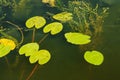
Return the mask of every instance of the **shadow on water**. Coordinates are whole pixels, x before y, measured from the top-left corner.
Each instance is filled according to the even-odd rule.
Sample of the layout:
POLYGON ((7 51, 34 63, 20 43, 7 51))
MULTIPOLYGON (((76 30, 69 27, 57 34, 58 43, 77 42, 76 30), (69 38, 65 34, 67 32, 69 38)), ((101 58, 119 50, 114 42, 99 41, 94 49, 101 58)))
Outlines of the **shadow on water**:
MULTIPOLYGON (((62 33, 56 36, 52 36, 48 37, 45 40, 41 45, 40 43, 41 49, 48 49, 51 53, 52 57, 50 61, 46 64, 42 66, 39 66, 35 73, 31 78, 30 80, 117 80, 120 78, 119 74, 120 70, 120 63, 119 65, 120 58, 120 54, 119 50, 120 46, 120 36, 119 38, 120 30, 120 16, 119 3, 118 5, 114 5, 110 7, 110 13, 108 17, 107 17, 103 26, 103 31, 102 35, 103 39, 103 44, 102 46, 98 46, 98 49, 102 51, 104 56, 105 56, 105 60, 103 64, 100 66, 94 66, 87 63, 83 58, 83 54, 80 50, 78 46, 72 45, 66 42, 64 38, 62 33)), ((7 55, 8 60, 11 65, 7 65, 5 58, 1 58, 0 61, 0 80, 21 80, 25 80, 27 76, 28 76, 35 64, 30 64, 27 57, 22 56, 18 56, 18 50, 14 50, 16 51, 12 51, 11 54, 7 55), (14 64, 16 60, 17 58, 18 60, 18 63, 14 64), (16 57, 16 55, 19 57, 19 58, 16 57)), ((32 38, 29 36, 27 36, 29 37, 25 40, 28 40, 32 38)), ((26 32, 26 35, 31 35, 30 34, 26 32)), ((38 36, 42 35, 38 33, 37 36, 38 36)))

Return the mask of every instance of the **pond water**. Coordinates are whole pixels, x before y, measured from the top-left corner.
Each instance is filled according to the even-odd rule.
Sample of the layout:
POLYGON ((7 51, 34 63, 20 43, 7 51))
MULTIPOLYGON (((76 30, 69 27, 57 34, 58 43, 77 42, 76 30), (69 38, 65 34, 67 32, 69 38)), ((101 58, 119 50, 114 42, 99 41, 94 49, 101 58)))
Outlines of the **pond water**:
MULTIPOLYGON (((118 2, 118 4, 113 3, 115 4, 110 4, 109 7, 110 8, 108 17, 105 20, 104 25, 103 23, 102 41, 102 45, 98 46, 98 48, 97 49, 101 51, 103 54, 105 58, 104 62, 99 66, 95 66, 90 64, 85 61, 83 57, 83 53, 80 50, 79 46, 74 45, 67 43, 65 39, 62 37, 64 36, 63 33, 61 33, 56 36, 48 36, 40 45, 41 49, 46 49, 50 51, 51 55, 52 56, 50 61, 47 64, 43 65, 39 65, 37 69, 30 79, 28 80, 116 80, 120 79, 119 73, 120 71, 120 63, 119 65, 120 58, 120 54, 119 50, 120 46, 120 36, 119 38, 120 30, 120 6, 118 2)), ((18 48, 17 50, 11 51, 11 53, 4 58, 0 58, 0 80, 26 80, 26 79, 36 64, 30 64, 29 61, 28 57, 26 57, 23 55, 20 56, 18 53, 18 48), (6 62, 8 61, 9 63, 6 62)), ((8 18, 4 20, 9 20, 25 28, 24 21, 25 23, 26 19, 32 16, 41 14, 44 16, 45 16, 41 10, 43 10, 49 12, 53 12, 55 13, 60 11, 55 8, 51 9, 49 9, 48 5, 47 7, 45 6, 41 8, 41 3, 39 6, 40 1, 38 0, 34 0, 36 1, 31 2, 32 8, 34 11, 30 12, 33 14, 26 14, 23 12, 19 13, 15 13, 18 14, 13 17, 16 19, 11 19, 11 17, 6 17, 8 18)), ((25 31, 24 34, 26 36, 25 39, 25 43, 27 42, 31 42, 31 32, 29 31, 25 31)), ((43 36, 43 34, 39 33, 42 31, 38 30, 40 32, 36 33, 36 37, 35 38, 38 42, 41 37, 38 36, 43 36)), ((20 40, 20 35, 15 31, 11 32, 11 33, 11 34, 20 40), (12 34, 12 33, 16 34, 18 34, 17 36, 12 34)), ((31 8, 28 7, 28 13, 31 8)), ((49 17, 48 15, 46 18, 49 17)), ((30 0, 26 0, 28 1, 30 0)))

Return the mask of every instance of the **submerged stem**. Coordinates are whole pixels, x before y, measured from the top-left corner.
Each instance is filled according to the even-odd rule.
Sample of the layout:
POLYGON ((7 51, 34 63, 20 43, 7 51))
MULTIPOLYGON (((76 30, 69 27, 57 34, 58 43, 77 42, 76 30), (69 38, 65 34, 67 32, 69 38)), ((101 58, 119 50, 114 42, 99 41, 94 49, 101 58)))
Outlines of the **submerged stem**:
POLYGON ((36 29, 34 27, 33 29, 32 38, 32 42, 34 42, 35 38, 35 33, 36 29))
POLYGON ((26 79, 26 80, 30 80, 30 79, 38 67, 39 64, 37 63, 34 67, 30 74, 29 75, 26 79))
POLYGON ((17 25, 9 21, 4 21, 7 23, 12 25, 18 29, 20 31, 21 35, 21 42, 20 40, 19 44, 22 44, 24 39, 24 36, 22 31, 20 27, 17 25))
POLYGON ((46 34, 39 42, 39 44, 46 39, 49 34, 46 34))
POLYGON ((7 57, 6 56, 4 57, 7 63, 7 64, 9 68, 9 64, 10 65, 7 57))

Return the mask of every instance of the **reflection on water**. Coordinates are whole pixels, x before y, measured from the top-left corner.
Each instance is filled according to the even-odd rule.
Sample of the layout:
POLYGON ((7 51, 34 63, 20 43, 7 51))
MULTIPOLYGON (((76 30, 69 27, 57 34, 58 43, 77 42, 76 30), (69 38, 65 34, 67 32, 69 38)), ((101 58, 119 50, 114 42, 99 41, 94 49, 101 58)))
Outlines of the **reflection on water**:
MULTIPOLYGON (((105 60, 103 64, 100 66, 95 66, 91 65, 84 61, 83 57, 83 53, 79 50, 79 47, 74 45, 68 44, 64 39, 62 33, 57 36, 52 37, 54 36, 47 37, 43 43, 41 44, 41 48, 44 49, 44 48, 49 50, 51 53, 52 57, 50 61, 46 64, 42 66, 39 66, 35 73, 30 80, 118 80, 120 77, 119 78, 120 66, 119 62, 120 60, 119 48, 120 46, 120 38, 119 36, 120 32, 120 28, 119 17, 120 19, 119 13, 120 15, 119 5, 112 5, 110 9, 110 13, 106 20, 105 21, 103 28, 103 32, 102 34, 103 40, 103 44, 102 46, 98 46, 98 50, 100 50, 102 51, 104 56, 105 56, 105 60)), ((7 63, 5 58, 0 58, 0 80, 25 80, 33 68, 35 64, 33 64, 33 65, 29 63, 28 58, 21 56, 18 57, 18 50, 16 50, 10 53, 7 57, 9 62, 9 66, 7 63), (16 58, 18 62, 15 62, 16 58)), ((32 38, 28 36, 29 37, 25 40, 29 40, 28 41, 32 38)), ((25 35, 30 35, 27 31, 25 35)), ((37 36, 42 36, 42 34, 37 34, 37 36)))

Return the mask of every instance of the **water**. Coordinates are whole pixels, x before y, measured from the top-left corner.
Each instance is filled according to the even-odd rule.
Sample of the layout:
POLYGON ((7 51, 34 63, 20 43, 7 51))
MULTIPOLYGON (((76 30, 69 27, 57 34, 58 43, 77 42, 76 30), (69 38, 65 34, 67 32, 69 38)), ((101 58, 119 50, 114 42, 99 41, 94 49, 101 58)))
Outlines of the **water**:
MULTIPOLYGON (((95 66, 90 64, 85 61, 83 57, 83 53, 80 51, 79 46, 72 45, 66 42, 63 36, 64 31, 56 36, 51 36, 47 37, 47 39, 40 44, 42 50, 43 49, 48 49, 51 53, 52 57, 50 61, 46 64, 42 66, 39 66, 30 80, 117 80, 120 78, 119 74, 120 70, 120 63, 119 65, 120 57, 119 47, 120 49, 120 36, 119 38, 120 30, 120 15, 119 4, 115 4, 117 5, 111 5, 110 7, 109 16, 107 17, 103 26, 102 39, 103 37, 102 44, 103 45, 98 46, 98 50, 100 50, 103 54, 105 58, 105 59, 102 65, 98 66, 95 66)), ((8 65, 5 58, 0 58, 0 80, 26 80, 27 77, 32 70, 35 65, 36 64, 30 64, 28 60, 24 55, 20 56, 19 57, 18 50, 14 50, 16 51, 12 51, 7 57, 10 64, 11 65, 8 65), (17 60, 19 62, 14 62, 17 60)), ((23 18, 21 17, 16 18, 16 23, 23 26, 24 28, 24 19, 26 19, 28 18, 24 16, 23 18)), ((25 42, 31 42, 31 36, 30 32, 25 32, 25 35, 28 35, 25 42)), ((44 35, 40 33, 36 33, 36 41, 40 41, 38 40, 42 37, 38 37, 44 35)), ((36 12, 30 15, 30 16, 34 15, 38 15, 37 10, 34 11, 36 12)), ((52 9, 53 13, 55 10, 56 9, 52 9)), ((43 10, 43 8, 39 9, 42 10, 43 10)), ((47 10, 45 6, 44 8, 47 10)))

